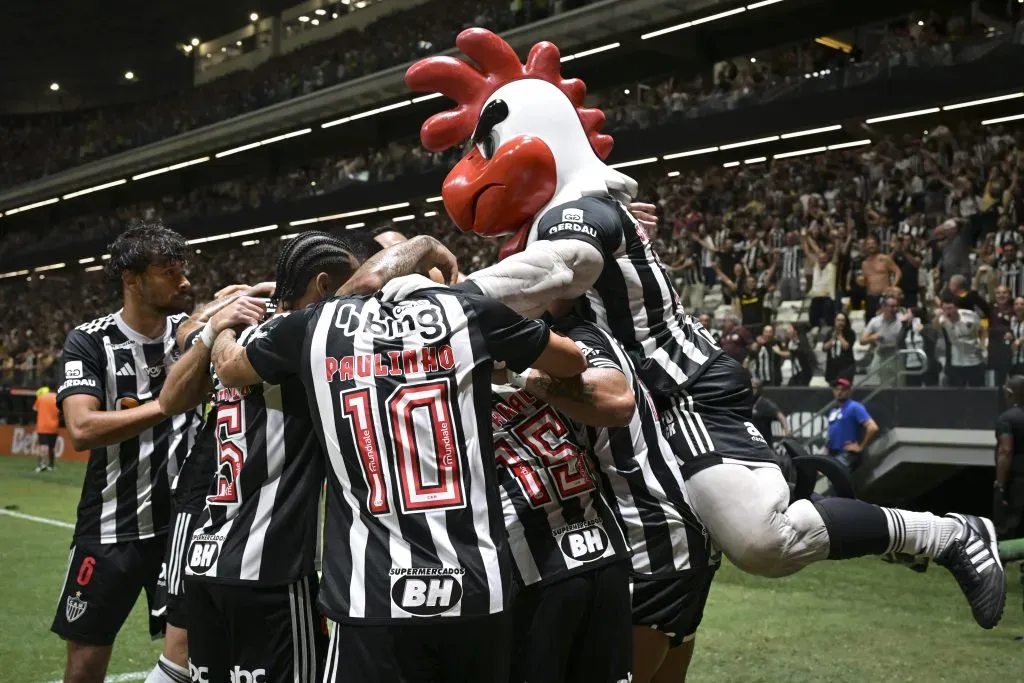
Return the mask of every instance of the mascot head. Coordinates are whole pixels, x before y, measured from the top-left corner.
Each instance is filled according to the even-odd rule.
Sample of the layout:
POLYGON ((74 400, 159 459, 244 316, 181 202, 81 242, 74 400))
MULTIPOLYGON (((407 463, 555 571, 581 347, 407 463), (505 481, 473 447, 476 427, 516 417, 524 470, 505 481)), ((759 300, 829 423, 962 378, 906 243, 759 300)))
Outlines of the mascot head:
POLYGON ((559 48, 547 41, 533 46, 524 65, 505 40, 485 29, 473 28, 460 32, 455 45, 478 65, 478 69, 452 56, 435 56, 418 61, 406 71, 406 83, 413 91, 442 93, 456 102, 458 106, 430 117, 421 128, 421 143, 432 152, 444 151, 469 139, 472 146, 443 182, 442 195, 446 210, 459 228, 486 236, 514 234, 511 252, 520 250, 534 221, 549 205, 588 194, 616 194, 625 198, 635 194, 636 182, 603 164, 612 148, 612 138, 600 132, 606 118, 601 110, 583 107, 586 88, 582 80, 561 78, 559 48))

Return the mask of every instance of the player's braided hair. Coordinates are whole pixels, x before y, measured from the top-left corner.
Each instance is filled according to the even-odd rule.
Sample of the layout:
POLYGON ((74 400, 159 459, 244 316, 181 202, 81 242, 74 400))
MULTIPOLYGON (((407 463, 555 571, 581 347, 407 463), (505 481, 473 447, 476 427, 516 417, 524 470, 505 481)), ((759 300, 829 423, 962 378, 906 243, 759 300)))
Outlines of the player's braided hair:
POLYGON ((326 272, 343 279, 351 275, 353 261, 357 260, 348 244, 341 238, 322 231, 307 231, 300 234, 288 242, 280 252, 276 268, 276 289, 274 298, 275 302, 291 305, 300 298, 305 291, 311 279, 321 272, 326 272))

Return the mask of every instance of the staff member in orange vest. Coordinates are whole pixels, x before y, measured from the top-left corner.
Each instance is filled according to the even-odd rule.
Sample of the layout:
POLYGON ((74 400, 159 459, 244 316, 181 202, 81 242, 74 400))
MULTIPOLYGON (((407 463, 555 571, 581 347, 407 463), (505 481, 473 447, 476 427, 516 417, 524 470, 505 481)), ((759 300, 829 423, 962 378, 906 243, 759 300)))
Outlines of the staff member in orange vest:
POLYGON ((55 470, 54 461, 55 446, 59 424, 59 417, 56 396, 48 387, 42 387, 37 391, 37 395, 33 408, 36 413, 36 429, 38 445, 45 450, 45 454, 41 449, 36 472, 50 471, 55 470))

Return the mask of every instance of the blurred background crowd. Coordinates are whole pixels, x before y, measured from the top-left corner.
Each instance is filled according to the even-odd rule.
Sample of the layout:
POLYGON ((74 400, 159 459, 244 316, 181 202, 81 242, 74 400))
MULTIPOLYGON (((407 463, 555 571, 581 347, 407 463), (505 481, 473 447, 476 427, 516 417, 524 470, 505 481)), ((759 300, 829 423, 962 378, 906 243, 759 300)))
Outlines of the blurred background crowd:
MULTIPOLYGON (((1024 370, 1024 196, 1019 180, 1024 128, 960 123, 844 149, 730 167, 694 165, 679 171, 664 163, 632 169, 641 185, 639 200, 656 202, 661 223, 655 237, 660 257, 676 282, 686 311, 705 320, 724 348, 767 385, 803 385, 861 373, 880 383, 977 385, 997 382, 1016 364, 1024 370)), ((471 3, 437 0, 383 19, 343 40, 330 40, 180 95, 171 106, 161 102, 71 116, 38 117, 0 124, 5 153, 0 161, 0 183, 5 185, 55 171, 384 68, 451 45, 457 32, 468 24, 504 28, 584 3, 471 3)), ((652 128, 738 107, 799 88, 835 88, 888 69, 947 64, 986 32, 963 16, 925 13, 882 25, 852 54, 821 45, 781 48, 718 63, 709 77, 661 79, 594 93, 590 99, 608 115, 607 131, 652 128)), ((191 217, 225 214, 450 167, 462 152, 428 153, 413 138, 344 158, 328 156, 269 176, 256 174, 96 215, 81 216, 54 226, 48 234, 6 231, 0 237, 3 254, 29 254, 52 243, 112 239, 132 217, 159 218, 172 226, 191 217)), ((110 311, 118 296, 100 273, 67 270, 0 282, 0 385, 26 385, 51 379, 65 334, 74 325, 110 311)), ((281 231, 239 245, 235 242, 209 243, 195 249, 190 269, 199 300, 231 281, 255 282, 271 277, 281 231)), ((497 244, 457 232, 438 203, 415 208, 417 217, 399 226, 407 234, 433 234, 455 251, 466 273, 494 262, 497 244)), ((386 227, 369 220, 363 231, 386 227)))

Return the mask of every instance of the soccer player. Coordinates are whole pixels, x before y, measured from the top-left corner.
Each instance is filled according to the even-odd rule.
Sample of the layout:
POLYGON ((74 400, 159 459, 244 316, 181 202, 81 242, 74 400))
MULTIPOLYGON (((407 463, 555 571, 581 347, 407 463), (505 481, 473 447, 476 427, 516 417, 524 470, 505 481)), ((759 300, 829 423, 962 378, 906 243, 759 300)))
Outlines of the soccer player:
POLYGON ((384 303, 376 296, 334 298, 289 314, 263 336, 242 347, 225 331, 216 340, 212 358, 222 384, 236 388, 260 382, 285 383, 298 376, 305 388, 315 429, 328 458, 328 491, 323 553, 324 571, 319 603, 323 614, 338 623, 331 640, 324 681, 375 683, 412 679, 425 682, 506 680, 508 673, 511 626, 509 614, 511 562, 495 478, 490 421, 490 379, 494 360, 520 371, 532 364, 555 376, 579 375, 586 364, 573 342, 551 333, 543 322, 526 320, 492 300, 443 288, 422 290, 405 302, 384 303))
POLYGON ((632 555, 631 579, 633 658, 632 680, 638 683, 657 681, 684 681, 713 577, 719 563, 719 553, 711 547, 703 528, 689 507, 680 468, 660 430, 652 400, 626 353, 608 334, 591 324, 572 317, 560 320, 556 328, 575 342, 587 359, 588 367, 579 380, 561 381, 535 369, 511 379, 538 402, 544 401, 573 420, 574 430, 583 430, 583 442, 596 458, 603 490, 607 492, 619 525, 625 530, 632 555))
MULTIPOLYGON (((314 431, 302 384, 296 379, 277 385, 255 384, 232 390, 208 375, 212 342, 222 330, 240 328, 239 342, 243 345, 264 337, 286 318, 278 315, 264 320, 264 302, 247 296, 238 298, 212 316, 205 330, 192 333, 190 348, 170 376, 160 400, 166 412, 179 412, 199 403, 214 389, 214 408, 197 448, 203 445, 208 431, 216 465, 216 478, 194 532, 182 525, 175 557, 184 557, 190 669, 196 681, 314 682, 321 677, 327 639, 315 607, 319 581, 314 570, 319 497, 324 478, 324 456, 314 431)), ((323 232, 304 232, 285 245, 277 263, 275 303, 284 314, 323 299, 338 289, 376 289, 381 280, 437 264, 455 276, 455 258, 433 238, 416 238, 378 255, 352 278, 358 260, 343 240, 323 232)), ((172 570, 169 583, 180 577, 172 570)))
POLYGON ((56 396, 48 387, 42 387, 37 392, 37 396, 33 406, 36 415, 37 425, 36 429, 38 446, 41 450, 36 472, 41 472, 55 469, 54 462, 54 454, 59 424, 59 413, 56 396))
MULTIPOLYGON (((631 643, 628 551, 623 533, 592 470, 590 450, 571 421, 529 390, 521 375, 503 369, 494 371, 499 386, 492 387, 493 446, 498 468, 498 482, 516 582, 511 680, 535 683, 615 683, 631 678, 631 643)), ((601 392, 590 423, 627 425, 633 412, 633 397, 627 387, 621 393, 601 392)), ((579 392, 591 396, 592 384, 580 385, 579 392)))
MULTIPOLYGON (((191 286, 185 275, 186 243, 181 236, 157 223, 134 223, 111 244, 105 274, 123 296, 123 309, 77 327, 68 334, 62 357, 64 380, 56 393, 73 447, 90 452, 65 580, 51 629, 67 642, 66 683, 100 683, 104 678, 115 638, 143 589, 151 607, 163 560, 170 509, 169 485, 193 438, 198 417, 191 413, 170 417, 161 411, 157 398, 167 374, 178 356, 175 346, 175 332, 191 302, 191 286)), ((147 679, 149 683, 184 683, 188 681, 183 633, 168 629, 163 656, 147 679)), ((163 619, 150 617, 150 631, 155 637, 163 631, 163 619)))

